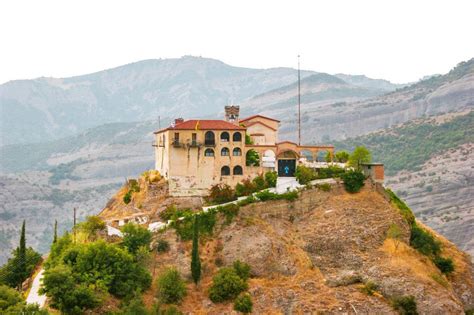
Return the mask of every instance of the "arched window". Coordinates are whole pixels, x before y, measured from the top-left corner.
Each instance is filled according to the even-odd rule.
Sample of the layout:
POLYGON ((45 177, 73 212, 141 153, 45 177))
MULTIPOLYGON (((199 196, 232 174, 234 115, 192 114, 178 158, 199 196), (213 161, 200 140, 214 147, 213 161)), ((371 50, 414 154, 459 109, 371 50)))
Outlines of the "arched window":
POLYGON ((229 142, 230 138, 229 133, 227 132, 222 132, 220 136, 221 143, 222 142, 229 142))
POLYGON ((241 142, 242 140, 242 136, 240 132, 235 132, 233 135, 233 142, 241 142))
POLYGON ((211 131, 207 131, 205 134, 205 145, 209 145, 214 146, 215 144, 215 136, 213 132, 211 131))
POLYGON ((221 149, 221 156, 229 156, 230 154, 230 152, 228 148, 226 147, 225 147, 221 149))
POLYGON ((223 166, 221 169, 221 176, 229 176, 230 174, 230 170, 229 166, 223 166))
POLYGON ((240 148, 237 147, 233 149, 233 156, 241 156, 242 154, 242 152, 240 148))
POLYGON ((204 155, 207 157, 213 157, 214 155, 214 151, 213 149, 209 149, 209 148, 205 150, 204 155))
POLYGON ((243 171, 242 167, 237 165, 237 167, 236 165, 233 169, 233 175, 243 175, 243 171))

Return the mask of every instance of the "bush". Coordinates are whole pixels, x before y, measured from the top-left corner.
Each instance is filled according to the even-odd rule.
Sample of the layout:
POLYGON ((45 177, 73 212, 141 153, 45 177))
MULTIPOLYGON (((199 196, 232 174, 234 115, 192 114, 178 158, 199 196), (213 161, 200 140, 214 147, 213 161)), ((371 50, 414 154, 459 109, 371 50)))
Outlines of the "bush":
POLYGON ((250 277, 250 270, 251 270, 250 266, 246 263, 244 263, 239 260, 238 260, 233 263, 233 267, 239 277, 245 281, 250 277))
POLYGON ((389 194, 391 201, 399 210, 401 214, 405 219, 410 226, 411 226, 416 223, 415 222, 415 217, 413 213, 410 208, 406 205, 406 203, 401 200, 394 192, 389 189, 385 189, 385 191, 389 194))
POLYGON ((178 303, 183 299, 186 294, 186 286, 179 273, 175 268, 169 268, 160 275, 157 281, 158 289, 158 296, 161 302, 169 304, 173 304, 178 303))
POLYGON ((368 295, 372 296, 377 289, 378 289, 378 285, 370 280, 366 282, 362 289, 362 292, 366 293, 368 295))
POLYGON ((258 152, 252 149, 250 149, 246 154, 246 166, 260 166, 260 160, 258 152))
POLYGON ((171 219, 174 215, 176 213, 177 209, 175 205, 171 205, 166 208, 166 209, 159 213, 159 217, 164 221, 166 222, 171 219))
POLYGON ((410 245, 421 253, 428 256, 435 257, 439 254, 440 250, 440 245, 438 241, 434 238, 432 234, 428 232, 414 224, 411 229, 410 245))
POLYGON ((150 231, 143 227, 137 224, 131 223, 126 223, 122 229, 123 235, 122 245, 132 254, 136 254, 137 250, 142 246, 148 247, 151 241, 152 235, 150 231))
POLYGON ((241 196, 246 196, 250 195, 257 190, 256 187, 255 183, 249 179, 244 179, 242 182, 237 184, 235 188, 235 192, 236 196, 240 197, 241 196))
POLYGON ((252 196, 250 196, 244 199, 239 201, 237 204, 239 207, 242 207, 252 203, 256 202, 256 199, 252 196))
POLYGON ((125 204, 129 204, 131 202, 132 192, 130 189, 124 196, 123 199, 123 201, 125 204))
POLYGON ((349 153, 346 151, 338 151, 335 155, 335 160, 340 163, 346 163, 349 159, 349 153))
POLYGON ((209 297, 211 301, 215 303, 222 302, 236 298, 241 292, 245 291, 248 287, 247 283, 238 275, 234 268, 221 268, 218 272, 213 278, 213 282, 209 290, 209 297))
POLYGON ((228 202, 236 200, 235 194, 231 187, 229 185, 225 184, 216 184, 211 187, 210 192, 208 199, 208 201, 214 204, 219 204, 228 202))
POLYGON ((255 194, 255 195, 258 199, 262 201, 275 200, 284 200, 293 201, 297 199, 298 197, 298 192, 294 190, 295 191, 291 191, 281 194, 279 194, 273 193, 268 190, 264 190, 262 191, 255 194))
POLYGON ((278 175, 276 171, 270 171, 265 173, 265 180, 267 187, 276 187, 276 186, 278 175))
POLYGON ((170 246, 169 245, 168 241, 167 241, 163 239, 160 239, 157 241, 156 250, 161 253, 166 252, 168 251, 170 246))
POLYGON ((436 256, 434 260, 433 261, 434 263, 442 273, 447 274, 449 274, 453 272, 455 268, 453 262, 451 258, 444 258, 440 256, 436 256))
POLYGON ((228 205, 217 207, 217 209, 220 213, 224 214, 226 220, 226 224, 230 224, 232 221, 234 217, 238 215, 239 207, 237 204, 228 204, 228 205))
POLYGON ((296 167, 295 176, 299 184, 304 185, 305 185, 311 181, 316 178, 316 174, 314 170, 311 168, 301 165, 300 165, 296 167))
POLYGON ((263 175, 257 175, 252 181, 255 187, 255 190, 258 191, 262 190, 266 188, 267 188, 265 178, 264 179, 263 175))
POLYGON ((325 183, 317 185, 317 188, 325 192, 329 192, 330 191, 332 187, 331 184, 328 183, 325 183))
POLYGON ((361 171, 355 170, 350 170, 341 175, 342 180, 343 180, 346 191, 350 192, 351 193, 355 193, 359 191, 364 185, 365 176, 364 175, 361 171))
POLYGON ((251 313, 252 311, 253 304, 250 295, 247 293, 243 294, 242 294, 237 297, 234 303, 234 310, 244 313, 244 314, 251 313))
POLYGON ((316 177, 318 179, 335 178, 339 178, 344 174, 346 170, 343 168, 336 166, 332 165, 325 168, 322 168, 318 170, 318 173, 316 177))
POLYGON ((392 304, 393 308, 401 314, 406 315, 414 315, 418 314, 417 309, 416 302, 414 296, 405 296, 401 297, 397 297, 392 299, 392 304))

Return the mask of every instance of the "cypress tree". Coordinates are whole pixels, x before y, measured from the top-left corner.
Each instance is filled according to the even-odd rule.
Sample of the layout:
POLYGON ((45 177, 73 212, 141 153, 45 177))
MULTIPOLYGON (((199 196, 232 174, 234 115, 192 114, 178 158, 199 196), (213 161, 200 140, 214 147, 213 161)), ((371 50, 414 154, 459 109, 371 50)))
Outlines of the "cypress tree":
POLYGON ((28 276, 27 272, 26 255, 26 245, 25 220, 23 220, 22 228, 21 231, 20 244, 18 248, 18 257, 17 255, 18 263, 17 267, 18 283, 19 289, 21 290, 22 283, 26 278, 28 276))
POLYGON ((192 256, 191 267, 192 277, 196 285, 198 283, 201 277, 201 265, 198 246, 199 246, 199 222, 198 215, 195 215, 194 227, 193 234, 193 239, 192 256))
POLYGON ((57 220, 55 220, 54 231, 53 243, 56 243, 57 241, 57 220))

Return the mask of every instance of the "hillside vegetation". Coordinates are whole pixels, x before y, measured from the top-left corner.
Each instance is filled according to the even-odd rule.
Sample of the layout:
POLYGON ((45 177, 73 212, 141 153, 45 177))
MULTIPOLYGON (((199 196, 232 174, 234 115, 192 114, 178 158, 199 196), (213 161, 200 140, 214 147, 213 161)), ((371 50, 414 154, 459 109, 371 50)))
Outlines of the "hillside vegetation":
POLYGON ((351 150, 358 146, 366 146, 372 153, 376 161, 384 163, 389 175, 402 170, 413 171, 418 171, 424 163, 434 156, 451 148, 455 148, 464 143, 474 143, 474 110, 464 115, 457 116, 444 122, 439 123, 434 119, 426 119, 407 123, 376 133, 349 139, 341 142, 334 142, 337 149, 351 150))

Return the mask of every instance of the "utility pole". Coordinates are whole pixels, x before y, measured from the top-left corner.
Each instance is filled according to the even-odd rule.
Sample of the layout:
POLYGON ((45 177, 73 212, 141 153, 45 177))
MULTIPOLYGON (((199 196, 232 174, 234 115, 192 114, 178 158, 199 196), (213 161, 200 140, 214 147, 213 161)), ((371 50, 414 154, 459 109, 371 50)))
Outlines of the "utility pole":
POLYGON ((301 106, 300 87, 300 55, 298 55, 298 145, 301 145, 301 112, 300 108, 301 106))

